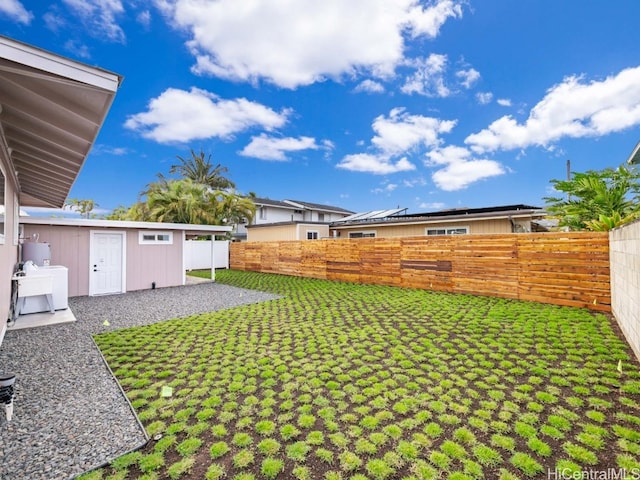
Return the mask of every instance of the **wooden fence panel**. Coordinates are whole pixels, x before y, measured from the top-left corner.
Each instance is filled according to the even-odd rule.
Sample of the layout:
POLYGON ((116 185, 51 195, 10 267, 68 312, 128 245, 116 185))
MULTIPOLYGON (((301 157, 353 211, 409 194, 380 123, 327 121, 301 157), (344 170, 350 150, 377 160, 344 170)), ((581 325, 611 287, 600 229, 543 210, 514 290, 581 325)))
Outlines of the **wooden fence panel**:
POLYGON ((360 282, 363 283, 400 286, 401 282, 400 268, 400 251, 397 240, 385 238, 366 238, 361 240, 360 245, 360 266, 361 264, 360 282))
POLYGON ((390 285, 460 293, 495 296, 610 311, 611 305, 608 232, 574 232, 561 233, 507 234, 388 238, 338 239, 315 241, 262 242, 234 243, 230 247, 230 268, 344 281, 390 285))
POLYGON ((321 241, 323 242, 307 241, 305 242, 300 242, 301 248, 301 257, 300 274, 305 277, 312 278, 327 279, 327 268, 326 264, 327 260, 327 248, 330 244, 329 242, 321 241))
POLYGON ((360 282, 360 272, 361 268, 360 261, 360 255, 361 239, 356 240, 331 240, 331 244, 326 251, 326 279, 353 282, 360 282))
POLYGON ((516 238, 514 235, 486 235, 478 236, 465 235, 455 237, 452 252, 453 275, 454 282, 452 291, 457 293, 491 295, 500 292, 499 296, 509 298, 518 298, 518 264, 516 238))
POLYGON ((400 239, 401 285, 405 287, 452 292, 453 286, 451 254, 452 250, 451 243, 452 238, 447 236, 427 237, 429 241, 425 241, 425 237, 414 237, 400 239))
POLYGON ((585 307, 596 310, 610 311, 611 299, 610 282, 609 247, 608 234, 597 232, 583 232, 579 234, 555 233, 545 234, 541 239, 534 236, 524 236, 518 239, 521 270, 517 297, 527 300, 540 301, 578 307, 585 307))

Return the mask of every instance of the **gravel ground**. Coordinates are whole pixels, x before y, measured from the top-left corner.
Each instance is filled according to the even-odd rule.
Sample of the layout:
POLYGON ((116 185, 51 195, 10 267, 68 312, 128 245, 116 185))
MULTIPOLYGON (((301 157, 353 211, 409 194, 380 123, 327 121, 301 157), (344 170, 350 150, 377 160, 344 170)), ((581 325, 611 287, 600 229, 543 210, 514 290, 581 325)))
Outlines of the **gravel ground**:
POLYGON ((208 282, 199 284, 142 291, 102 297, 78 297, 69 299, 69 306, 76 317, 76 322, 22 330, 8 331, 0 349, 0 369, 16 374, 13 420, 6 422, 4 411, 0 411, 0 480, 53 480, 74 478, 146 443, 147 437, 92 339, 91 334, 127 327, 139 326, 179 317, 274 299, 275 295, 208 282), (108 319, 110 326, 102 324, 108 319))

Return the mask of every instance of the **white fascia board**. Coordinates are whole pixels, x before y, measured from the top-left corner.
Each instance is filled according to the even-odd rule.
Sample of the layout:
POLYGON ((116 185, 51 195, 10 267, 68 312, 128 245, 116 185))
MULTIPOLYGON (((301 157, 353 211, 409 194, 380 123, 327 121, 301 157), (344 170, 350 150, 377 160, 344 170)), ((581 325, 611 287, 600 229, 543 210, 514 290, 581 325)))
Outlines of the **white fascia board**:
POLYGON ((19 224, 41 225, 64 226, 114 228, 148 229, 151 230, 181 230, 191 232, 195 232, 224 233, 232 231, 233 226, 203 225, 153 222, 111 220, 97 219, 86 219, 68 218, 36 217, 31 216, 27 217, 20 217, 19 224))
POLYGON ((116 92, 121 82, 122 77, 114 73, 80 63, 5 37, 0 35, 0 57, 36 69, 109 91, 116 92))

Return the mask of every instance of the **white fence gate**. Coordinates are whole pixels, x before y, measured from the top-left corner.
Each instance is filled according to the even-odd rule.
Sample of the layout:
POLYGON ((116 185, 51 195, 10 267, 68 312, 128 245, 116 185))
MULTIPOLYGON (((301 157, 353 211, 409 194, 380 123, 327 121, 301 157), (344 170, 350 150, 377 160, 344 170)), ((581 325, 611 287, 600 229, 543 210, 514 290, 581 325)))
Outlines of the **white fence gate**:
MULTIPOLYGON (((211 255, 212 249, 210 240, 201 241, 199 240, 187 240, 185 246, 185 266, 186 270, 210 269, 212 264, 211 259, 211 255)), ((229 269, 229 241, 214 241, 214 248, 215 268, 229 269)))

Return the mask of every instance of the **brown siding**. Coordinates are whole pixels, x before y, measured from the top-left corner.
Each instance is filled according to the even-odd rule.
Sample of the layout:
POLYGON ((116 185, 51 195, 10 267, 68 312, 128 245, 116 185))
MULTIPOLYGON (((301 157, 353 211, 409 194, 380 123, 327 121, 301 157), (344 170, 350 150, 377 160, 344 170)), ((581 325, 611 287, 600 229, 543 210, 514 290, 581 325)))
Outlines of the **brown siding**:
POLYGON ((230 265, 232 269, 286 274, 306 277, 389 285, 528 300, 607 311, 611 310, 608 234, 601 232, 555 233, 445 236, 398 238, 372 238, 293 242, 234 243, 230 249, 230 265))

